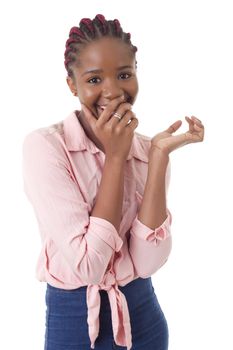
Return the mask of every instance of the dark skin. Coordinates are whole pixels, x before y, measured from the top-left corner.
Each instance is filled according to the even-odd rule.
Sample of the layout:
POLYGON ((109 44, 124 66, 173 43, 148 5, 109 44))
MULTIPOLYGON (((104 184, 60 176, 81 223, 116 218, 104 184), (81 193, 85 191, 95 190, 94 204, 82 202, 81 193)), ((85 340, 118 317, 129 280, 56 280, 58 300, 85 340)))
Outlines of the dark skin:
MULTIPOLYGON (((79 98, 80 102, 86 106, 91 111, 94 116, 98 119, 103 110, 99 106, 106 106, 111 101, 124 95, 122 104, 130 103, 132 106, 135 101, 138 93, 138 83, 136 73, 136 59, 129 46, 121 40, 116 38, 103 37, 87 44, 81 51, 78 57, 79 65, 73 68, 74 76, 74 80, 67 76, 67 83, 71 91, 79 98), (93 72, 87 73, 89 70, 97 70, 98 68, 99 72, 93 72)), ((94 133, 82 110, 78 116, 80 122, 86 134, 95 144, 98 148, 104 152, 104 149, 101 143, 94 133)))
MULTIPOLYGON (((138 83, 136 73, 136 62, 135 55, 131 52, 130 47, 121 40, 117 38, 104 37, 87 44, 81 51, 79 55, 79 65, 73 69, 75 78, 74 80, 67 76, 67 82, 72 92, 76 94, 82 104, 88 107, 97 120, 102 112, 96 105, 106 105, 120 96, 124 96, 122 104, 129 102, 131 105, 135 102, 138 91, 138 83), (83 75, 86 72, 93 69, 97 69, 102 71, 97 73, 90 73, 83 75), (130 68, 118 69, 123 66, 128 66, 130 68)), ((185 118, 189 125, 189 131, 176 135, 172 134, 180 128, 182 121, 178 120, 172 124, 165 130, 154 136, 151 143, 151 151, 157 150, 167 156, 174 150, 182 146, 190 143, 201 142, 204 138, 204 127, 201 121, 193 115, 190 119, 187 115, 185 118)), ((79 115, 79 119, 87 135, 95 144, 100 149, 104 152, 104 148, 94 133, 82 110, 79 115)))
MULTIPOLYGON (((82 50, 79 57, 81 65, 74 69, 75 81, 67 77, 67 82, 72 92, 76 93, 82 104, 88 107, 85 112, 83 105, 79 118, 82 125, 87 135, 96 145, 100 150, 104 149, 92 130, 91 124, 101 137, 102 143, 105 143, 108 156, 99 194, 97 204, 91 215, 105 218, 114 224, 118 230, 121 217, 121 205, 123 197, 123 175, 122 171, 130 146, 136 125, 132 119, 133 115, 132 111, 127 111, 120 122, 115 118, 111 118, 110 107, 115 105, 121 95, 123 100, 117 110, 123 105, 127 106, 134 103, 138 92, 138 84, 136 74, 136 61, 128 45, 118 39, 112 38, 102 38, 89 44, 82 50), (88 69, 102 69, 98 74, 89 74, 82 76, 88 69), (95 106, 109 104, 103 112, 95 106), (119 66, 130 66, 130 68, 118 70, 119 66), (125 123, 130 119, 132 121, 128 127, 125 123), (102 204, 105 202, 110 203, 107 208, 102 204), (91 110, 93 118, 89 115, 91 110)), ((204 126, 198 118, 185 116, 186 121, 189 127, 187 131, 177 135, 172 135, 181 127, 182 121, 178 120, 172 123, 168 128, 152 137, 148 165, 148 173, 143 198, 138 215, 139 220, 145 225, 153 229, 160 226, 167 216, 166 209, 166 194, 165 183, 166 171, 170 153, 183 146, 190 143, 202 142, 204 138, 204 126)))

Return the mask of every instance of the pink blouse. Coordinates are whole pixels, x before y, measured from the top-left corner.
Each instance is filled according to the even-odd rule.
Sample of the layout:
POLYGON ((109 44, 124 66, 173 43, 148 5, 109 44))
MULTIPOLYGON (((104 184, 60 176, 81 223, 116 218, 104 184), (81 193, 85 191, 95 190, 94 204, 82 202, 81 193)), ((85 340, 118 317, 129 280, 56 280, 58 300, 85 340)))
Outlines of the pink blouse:
MULTIPOLYGON (((153 230, 140 222, 137 215, 140 207, 146 181, 148 166, 148 154, 152 138, 134 132, 132 144, 125 166, 124 189, 124 196, 120 228, 118 233, 113 224, 102 218, 90 216, 100 184, 105 159, 105 155, 87 136, 74 110, 63 120, 52 125, 34 130, 25 136, 23 143, 23 171, 24 191, 34 210, 40 232, 42 246, 36 268, 36 278, 40 281, 46 282, 55 287, 65 289, 74 289, 87 285, 88 329, 92 350, 99 332, 100 288, 107 291, 111 308, 113 332, 115 343, 121 346, 127 346, 127 350, 132 347, 132 337, 129 312, 126 299, 123 293, 119 290, 118 285, 123 286, 139 277, 146 278, 155 273, 167 260, 172 247, 170 228, 172 218, 170 212, 167 208, 167 217, 160 227, 153 230)), ((166 188, 168 188, 170 177, 170 164, 169 162, 166 178, 166 188)))

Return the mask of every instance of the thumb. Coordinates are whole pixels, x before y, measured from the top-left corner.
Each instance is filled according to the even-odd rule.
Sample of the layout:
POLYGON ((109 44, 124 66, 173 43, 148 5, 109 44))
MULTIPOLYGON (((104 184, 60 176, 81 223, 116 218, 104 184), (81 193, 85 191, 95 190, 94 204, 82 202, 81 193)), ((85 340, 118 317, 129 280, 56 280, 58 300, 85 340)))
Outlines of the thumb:
POLYGON ((177 121, 170 125, 165 131, 171 133, 171 134, 177 131, 180 127, 182 125, 182 121, 181 120, 177 120, 177 121))
POLYGON ((97 120, 96 119, 92 112, 87 106, 82 103, 81 102, 82 109, 87 120, 91 126, 93 128, 94 128, 97 120))

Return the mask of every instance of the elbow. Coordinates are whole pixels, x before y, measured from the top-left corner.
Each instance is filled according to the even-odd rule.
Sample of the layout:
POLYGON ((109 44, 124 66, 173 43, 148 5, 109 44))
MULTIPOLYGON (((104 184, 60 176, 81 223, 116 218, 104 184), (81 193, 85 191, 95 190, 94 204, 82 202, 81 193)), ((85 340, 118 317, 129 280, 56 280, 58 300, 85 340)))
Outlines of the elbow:
POLYGON ((112 255, 108 256, 103 256, 100 254, 94 254, 96 255, 90 254, 92 255, 86 255, 76 268, 76 274, 84 283, 88 285, 90 284, 94 285, 101 284, 102 281, 106 272, 108 265, 112 255))
POLYGON ((170 235, 163 241, 159 241, 156 246, 152 243, 147 242, 143 242, 144 244, 144 249, 139 249, 142 247, 137 244, 134 246, 135 250, 132 250, 131 256, 134 264, 135 270, 139 277, 143 278, 147 278, 151 276, 159 270, 167 261, 171 252, 172 246, 172 239, 170 235))

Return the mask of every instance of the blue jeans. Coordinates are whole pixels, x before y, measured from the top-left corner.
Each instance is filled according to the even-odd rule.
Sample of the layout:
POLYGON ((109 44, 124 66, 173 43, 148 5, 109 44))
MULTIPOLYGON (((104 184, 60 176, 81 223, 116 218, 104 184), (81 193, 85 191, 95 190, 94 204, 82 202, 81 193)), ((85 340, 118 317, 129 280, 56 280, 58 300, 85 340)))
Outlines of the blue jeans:
MULTIPOLYGON (((90 341, 88 333, 86 296, 86 286, 71 290, 66 290, 53 287, 47 283, 46 297, 45 298, 47 308, 46 311, 46 325, 44 350, 90 350, 90 341)), ((132 339, 132 346, 131 350, 167 350, 168 346, 169 334, 167 322, 154 291, 151 279, 151 277, 144 279, 140 277, 124 286, 119 286, 119 288, 126 298, 128 305, 131 323, 132 339)), ((119 346, 114 342, 111 317, 111 311, 108 296, 106 290, 100 290, 101 304, 99 317, 100 323, 99 334, 95 342, 95 350, 109 350, 113 349, 126 350, 126 347, 119 346)))

